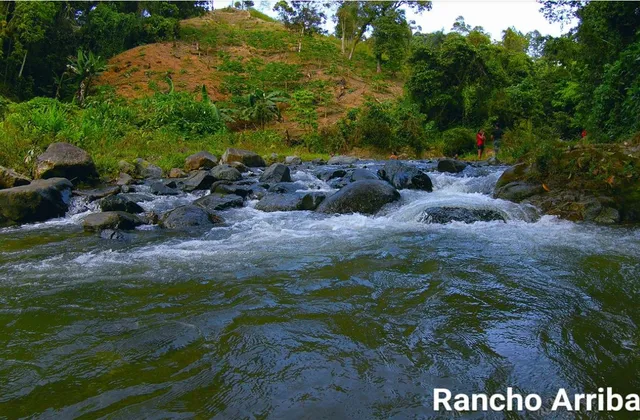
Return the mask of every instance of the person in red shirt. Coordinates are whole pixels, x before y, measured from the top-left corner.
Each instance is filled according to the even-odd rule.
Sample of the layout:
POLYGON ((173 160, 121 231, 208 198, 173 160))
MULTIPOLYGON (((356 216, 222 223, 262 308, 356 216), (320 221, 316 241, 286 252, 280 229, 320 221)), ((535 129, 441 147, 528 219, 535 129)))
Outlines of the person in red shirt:
POLYGON ((478 152, 478 160, 481 160, 484 149, 486 137, 485 138, 485 133, 483 129, 480 129, 476 135, 476 140, 478 152))

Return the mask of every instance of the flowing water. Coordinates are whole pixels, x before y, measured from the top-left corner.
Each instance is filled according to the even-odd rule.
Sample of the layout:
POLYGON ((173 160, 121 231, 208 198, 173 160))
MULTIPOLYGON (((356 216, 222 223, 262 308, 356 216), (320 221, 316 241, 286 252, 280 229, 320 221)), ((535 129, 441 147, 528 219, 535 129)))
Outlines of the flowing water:
MULTIPOLYGON (((507 387, 551 399, 562 386, 570 392, 594 392, 603 385, 622 393, 638 392, 640 368, 638 323, 640 319, 640 229, 579 224, 539 215, 533 208, 490 198, 493 187, 501 172, 500 168, 469 168, 457 176, 431 172, 435 192, 401 191, 402 200, 373 217, 358 215, 327 216, 310 212, 260 212, 251 201, 243 208, 222 212, 227 224, 204 232, 179 233, 150 228, 136 231, 129 242, 113 242, 83 232, 78 220, 96 208, 78 198, 66 218, 0 231, 0 418, 21 418, 436 418, 432 408, 433 387, 446 387, 456 393, 505 392, 507 387), (420 221, 423 210, 434 205, 494 209, 506 216, 507 222, 427 224, 420 221)), ((193 194, 158 198, 140 204, 158 212, 195 200, 193 194)), ((313 189, 331 189, 308 171, 294 171, 294 178, 313 189)), ((475 419, 492 414, 478 413, 466 415, 475 419)))

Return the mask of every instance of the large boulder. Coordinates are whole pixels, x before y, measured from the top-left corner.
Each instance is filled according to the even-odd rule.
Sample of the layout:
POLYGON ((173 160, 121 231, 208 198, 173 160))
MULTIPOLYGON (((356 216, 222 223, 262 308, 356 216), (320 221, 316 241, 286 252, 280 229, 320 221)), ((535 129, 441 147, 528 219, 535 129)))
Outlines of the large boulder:
POLYGON ((290 182, 292 181, 290 173, 290 169, 285 165, 280 163, 274 163, 266 169, 260 177, 258 181, 265 183, 271 183, 290 182))
POLYGON ((52 143, 42 155, 38 156, 36 166, 36 178, 40 178, 45 179, 58 177, 65 178, 74 182, 94 181, 98 176, 94 163, 90 155, 86 151, 68 143, 52 143))
POLYGON ((211 187, 210 191, 213 193, 217 193, 225 195, 229 194, 236 195, 246 198, 250 194, 252 190, 252 186, 244 184, 234 183, 230 181, 216 181, 211 187))
POLYGON ((35 180, 31 184, 0 190, 0 226, 8 226, 18 224, 43 221, 64 215, 68 209, 73 186, 71 182, 63 178, 51 178, 46 180, 35 180))
POLYGON ((467 164, 463 162, 453 159, 443 159, 438 162, 437 169, 439 172, 456 173, 462 172, 466 168, 467 164))
POLYGON ((426 209, 422 215, 419 221, 429 224, 444 224, 452 222, 475 223, 473 222, 482 221, 486 222, 491 221, 506 221, 504 216, 500 211, 489 209, 476 209, 457 207, 435 207, 426 209))
POLYGON ((249 167, 265 167, 266 163, 262 157, 254 152, 240 149, 232 148, 228 148, 223 155, 220 162, 228 164, 232 162, 240 162, 249 167))
POLYGON ((519 202, 530 197, 545 193, 545 191, 542 185, 516 181, 502 186, 496 189, 494 193, 494 198, 497 198, 515 202, 519 202))
POLYGON ((322 202, 326 198, 326 194, 322 192, 298 192, 296 193, 288 193, 284 194, 276 193, 269 193, 256 204, 255 209, 266 212, 285 211, 308 210, 315 210, 322 202))
POLYGON ((106 212, 93 213, 83 218, 82 222, 84 230, 91 232, 97 232, 108 229, 117 230, 132 230, 143 224, 143 220, 132 214, 121 211, 110 211, 106 212))
POLYGON ((356 157, 340 155, 339 156, 335 156, 330 158, 327 164, 332 165, 350 165, 355 163, 359 161, 360 160, 356 157))
POLYGON ((138 204, 125 196, 119 195, 114 195, 103 198, 98 203, 100 208, 103 212, 116 211, 120 211, 133 214, 138 213, 143 213, 144 209, 138 204))
POLYGON ((381 178, 389 182, 394 187, 398 189, 410 189, 423 190, 429 192, 433 190, 432 182, 428 175, 414 167, 399 161, 391 160, 386 162, 383 168, 377 171, 381 178))
POLYGON ((239 181, 242 177, 241 173, 236 169, 228 165, 218 165, 209 172, 214 177, 216 181, 239 181))
POLYGON ((201 170, 190 176, 182 182, 182 189, 185 191, 208 190, 216 180, 216 179, 209 171, 201 170))
POLYGON ((218 164, 218 158, 210 153, 205 151, 202 151, 189 156, 185 160, 185 170, 190 171, 204 169, 211 169, 218 164))
POLYGON ((232 208, 243 206, 243 198, 237 195, 231 194, 226 195, 222 194, 213 193, 195 200, 193 204, 202 208, 211 213, 232 208))
POLYGON ((356 168, 348 179, 352 182, 370 179, 375 180, 379 180, 380 178, 374 173, 373 172, 366 169, 356 168))
POLYGON ((166 213, 160 218, 159 223, 160 226, 168 229, 185 229, 199 227, 203 227, 207 228, 211 227, 215 224, 222 223, 222 219, 200 207, 195 205, 187 205, 185 206, 178 207, 166 213))
POLYGON ((520 163, 509 168, 504 171, 498 180, 496 184, 496 189, 504 186, 510 183, 518 181, 524 181, 531 172, 531 168, 528 164, 524 163, 520 163))
POLYGON ((11 169, 0 166, 0 189, 12 188, 24 185, 28 185, 32 180, 26 176, 22 175, 11 169))
POLYGON ((400 194, 394 187, 383 181, 377 180, 363 180, 351 183, 323 201, 318 208, 317 211, 325 213, 338 213, 342 214, 351 213, 356 213, 373 214, 377 212, 385 205, 400 199, 400 194))
POLYGON ((163 177, 163 172, 161 168, 157 166, 152 164, 144 159, 138 158, 135 162, 135 174, 139 177, 147 179, 159 179, 163 177))

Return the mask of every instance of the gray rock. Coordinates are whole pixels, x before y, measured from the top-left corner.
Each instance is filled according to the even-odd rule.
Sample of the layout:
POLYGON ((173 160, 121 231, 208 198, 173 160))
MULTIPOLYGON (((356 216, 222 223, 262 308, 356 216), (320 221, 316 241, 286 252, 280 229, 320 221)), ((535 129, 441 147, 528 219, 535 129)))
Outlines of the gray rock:
POLYGON ((364 180, 351 183, 323 201, 318 208, 317 211, 325 213, 341 213, 339 214, 354 213, 373 214, 377 212, 385 205, 400 199, 400 195, 398 191, 386 182, 378 180, 364 180))
POLYGON ((121 186, 108 186, 102 188, 87 190, 74 190, 73 195, 84 197, 86 197, 89 201, 93 201, 117 194, 121 192, 121 186))
POLYGON ((169 187, 162 182, 160 181, 154 181, 156 182, 151 182, 150 185, 151 193, 157 195, 178 195, 181 193, 177 189, 169 187))
POLYGON ((120 211, 133 214, 139 213, 143 213, 144 209, 139 205, 125 196, 121 195, 112 195, 114 196, 109 196, 100 200, 98 204, 100 208, 103 212, 114 211, 120 211))
POLYGON ((254 152, 240 149, 232 148, 228 148, 223 155, 221 159, 222 163, 229 164, 232 162, 240 162, 249 167, 265 167, 266 164, 263 158, 254 152))
POLYGON ((226 195, 214 193, 197 199, 193 204, 202 208, 211 213, 237 207, 243 207, 243 197, 232 194, 226 195))
POLYGON ((461 172, 466 168, 467 164, 463 162, 453 159, 443 159, 438 162, 437 170, 440 172, 455 173, 461 172))
POLYGON ((326 182, 332 179, 339 178, 346 176, 347 172, 343 169, 324 169, 316 172, 316 176, 320 179, 326 182))
POLYGON ((83 227, 85 231, 98 232, 106 229, 119 230, 132 230, 143 224, 143 220, 136 216, 135 215, 120 211, 110 211, 108 212, 93 213, 85 217, 82 221, 83 227))
POLYGON ((205 169, 207 170, 212 168, 218 164, 218 158, 210 153, 205 151, 200 152, 196 153, 189 156, 185 159, 185 170, 189 171, 205 169))
POLYGON ((222 223, 222 219, 215 215, 211 214, 199 206, 191 205, 178 207, 164 214, 159 221, 159 225, 164 228, 171 229, 185 229, 199 227, 210 228, 215 224, 222 223))
POLYGON ((285 165, 280 163, 274 163, 266 169, 259 179, 260 182, 269 183, 291 182, 292 181, 289 168, 285 165))
POLYGON ((117 230, 109 229, 101 230, 99 235, 102 239, 118 241, 124 242, 128 242, 133 239, 133 235, 117 230))
POLYGON ((12 188, 24 185, 28 185, 32 180, 26 176, 22 175, 11 169, 0 166, 0 189, 12 188))
POLYGON ((248 185, 241 185, 227 181, 216 181, 211 187, 211 192, 221 194, 231 194, 240 196, 246 198, 252 191, 252 187, 248 185))
POLYGON ((496 166, 501 164, 501 163, 497 157, 493 156, 488 159, 487 160, 487 165, 492 166, 496 166))
POLYGON ((302 160, 300 157, 296 156, 287 156, 285 159, 285 164, 290 165, 300 165, 302 164, 302 160))
POLYGON ((174 179, 178 178, 182 178, 187 177, 187 173, 183 170, 178 168, 172 168, 169 172, 168 177, 174 179))
POLYGON ((432 182, 428 175, 416 168, 399 161, 391 160, 392 161, 387 161, 382 169, 378 171, 378 175, 383 179, 389 182, 394 187, 398 189, 412 189, 423 190, 429 192, 433 190, 432 182))
POLYGON ((239 172, 244 173, 249 172, 250 170, 247 166, 240 162, 232 162, 228 165, 238 170, 239 172))
POLYGON ((163 177, 163 172, 161 168, 157 166, 150 163, 144 159, 138 158, 135 162, 135 173, 140 177, 147 179, 159 179, 163 177))
POLYGON ((380 178, 374 173, 368 170, 359 168, 354 170, 349 178, 350 181, 352 182, 370 179, 375 180, 379 180, 380 178))
POLYGON ((456 221, 456 222, 471 223, 482 221, 486 222, 491 221, 506 221, 504 215, 500 212, 496 210, 486 209, 475 209, 456 207, 436 207, 426 209, 420 219, 420 221, 429 224, 444 224, 456 221))
POLYGON ((134 180, 132 176, 127 173, 123 172, 122 171, 119 175, 118 179, 116 180, 116 184, 122 186, 126 185, 130 185, 134 183, 134 180))
POLYGON ((316 158, 311 161, 311 163, 314 165, 323 166, 321 165, 326 165, 327 163, 324 159, 320 158, 316 158))
POLYGON ((280 182, 282 183, 277 183, 269 187, 268 192, 271 193, 281 193, 279 194, 293 193, 299 190, 304 190, 308 188, 305 185, 299 182, 280 182))
POLYGON ((63 178, 52 178, 45 180, 35 180, 31 184, 0 190, 0 227, 18 224, 43 221, 64 215, 68 209, 73 186, 71 182, 63 178))
POLYGON ((330 158, 328 162, 329 165, 350 165, 355 163, 359 161, 360 160, 356 157, 340 155, 341 156, 335 156, 330 158))
POLYGON ((79 182, 94 181, 98 176, 94 163, 90 155, 86 151, 68 143, 52 143, 42 155, 38 156, 36 164, 36 178, 40 178, 45 179, 59 177, 68 179, 74 182, 79 182))
POLYGON ((120 194, 120 196, 136 203, 153 201, 154 197, 149 196, 145 194, 139 193, 134 193, 136 192, 132 193, 126 193, 120 194))
POLYGON ((540 185, 530 184, 530 183, 515 181, 517 182, 512 182, 496 189, 494 193, 494 198, 498 198, 515 202, 519 202, 527 198, 544 193, 544 188, 540 185))
POLYGON ((217 179, 208 171, 202 170, 191 175, 183 181, 182 186, 183 191, 208 190, 217 179))
POLYGON ((308 210, 315 210, 322 202, 326 198, 326 194, 322 192, 299 192, 297 193, 288 193, 284 194, 276 193, 269 193, 256 204, 256 209, 266 212, 285 211, 308 210))
POLYGON ((125 173, 131 176, 136 176, 136 169, 135 165, 132 164, 121 159, 118 163, 118 167, 120 171, 120 172, 125 173))
POLYGON ((217 181, 223 180, 230 181, 239 181, 242 177, 241 173, 236 169, 228 165, 218 165, 209 172, 217 181))

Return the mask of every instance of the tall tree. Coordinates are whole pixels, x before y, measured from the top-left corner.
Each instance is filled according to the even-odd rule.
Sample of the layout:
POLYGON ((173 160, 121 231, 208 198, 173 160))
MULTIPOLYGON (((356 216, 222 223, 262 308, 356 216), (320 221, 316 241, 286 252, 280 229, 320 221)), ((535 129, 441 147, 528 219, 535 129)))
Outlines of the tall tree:
POLYGON ((281 0, 275 5, 273 10, 277 12, 280 19, 286 27, 299 33, 298 46, 298 53, 302 48, 302 40, 304 36, 310 36, 315 33, 323 33, 322 25, 326 22, 326 15, 320 2, 314 1, 310 1, 296 0, 288 2, 284 0, 281 0))
POLYGON ((398 71, 406 55, 412 34, 410 25, 407 21, 403 10, 390 10, 383 16, 376 20, 372 35, 373 41, 373 50, 376 60, 378 73, 382 72, 382 62, 384 55, 392 70, 398 71))

